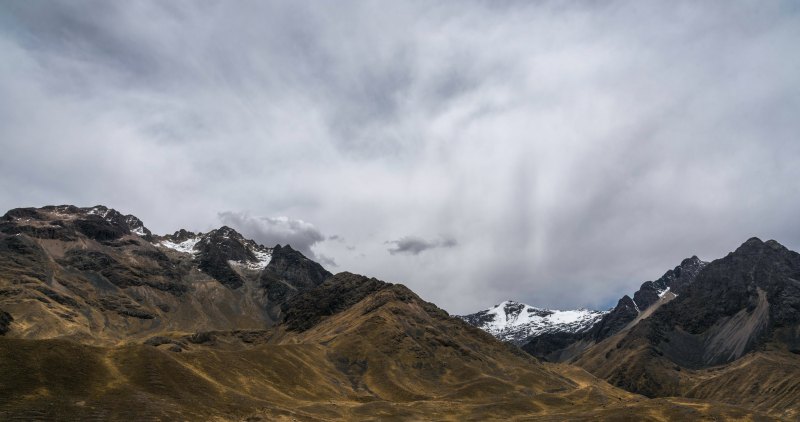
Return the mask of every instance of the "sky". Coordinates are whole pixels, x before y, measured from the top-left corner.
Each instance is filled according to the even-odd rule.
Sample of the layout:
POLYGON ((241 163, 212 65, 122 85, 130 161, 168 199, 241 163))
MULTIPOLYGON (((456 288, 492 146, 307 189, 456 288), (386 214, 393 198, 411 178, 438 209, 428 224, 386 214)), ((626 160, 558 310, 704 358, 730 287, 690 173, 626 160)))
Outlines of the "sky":
POLYGON ((403 284, 452 313, 470 313, 510 299, 546 308, 606 308, 694 254, 707 261, 724 256, 751 236, 774 240, 800 251, 800 6, 794 1, 677 1, 577 2, 515 1, 291 1, 192 1, 68 1, 0 2, 0 209, 53 204, 106 205, 140 217, 153 232, 163 234, 182 228, 203 232, 226 224, 266 245, 290 243, 334 272, 349 271, 403 284))

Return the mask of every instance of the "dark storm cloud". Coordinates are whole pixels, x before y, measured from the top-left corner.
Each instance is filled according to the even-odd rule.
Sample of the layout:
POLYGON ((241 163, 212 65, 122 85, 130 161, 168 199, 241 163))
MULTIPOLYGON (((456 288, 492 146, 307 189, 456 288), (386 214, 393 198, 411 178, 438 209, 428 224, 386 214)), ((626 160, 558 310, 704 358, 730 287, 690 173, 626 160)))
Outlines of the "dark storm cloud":
POLYGON ((404 254, 417 255, 422 252, 432 249, 439 248, 450 248, 456 246, 457 244, 456 240, 451 238, 444 238, 437 240, 426 240, 422 238, 411 236, 406 236, 396 240, 384 242, 387 244, 395 245, 388 249, 390 254, 404 254))
POLYGON ((464 313, 511 298, 543 307, 603 307, 694 254, 706 260, 720 257, 754 234, 800 250, 800 165, 800 55, 796 54, 800 17, 796 2, 519 2, 515 1, 401 2, 156 2, 54 1, 0 2, 0 204, 3 208, 58 203, 105 204, 136 215, 158 234, 182 228, 205 231, 225 222, 263 243, 287 243, 332 266, 404 284, 452 312, 464 313), (459 241, 456 248, 437 238, 397 238, 398 233, 446 233, 459 241))
MULTIPOLYGON (((317 243, 325 240, 325 236, 313 225, 301 220, 291 219, 287 217, 252 217, 247 214, 226 211, 218 214, 221 222, 234 228, 247 237, 267 246, 273 246, 277 244, 288 245, 309 257, 316 258, 315 254, 311 248, 317 243)), ((318 258, 324 258, 326 264, 336 266, 335 262, 330 258, 321 256, 318 258)))

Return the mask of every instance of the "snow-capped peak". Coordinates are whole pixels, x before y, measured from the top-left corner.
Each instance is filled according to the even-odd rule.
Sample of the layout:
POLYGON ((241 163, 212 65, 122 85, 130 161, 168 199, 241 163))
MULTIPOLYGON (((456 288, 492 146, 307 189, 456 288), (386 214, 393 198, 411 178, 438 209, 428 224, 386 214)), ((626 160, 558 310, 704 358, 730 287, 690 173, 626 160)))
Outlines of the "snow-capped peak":
POLYGON ((233 229, 224 226, 219 229, 213 230, 204 234, 181 230, 171 235, 164 236, 155 244, 183 253, 192 254, 195 258, 206 259, 209 255, 225 257, 228 265, 236 268, 259 271, 265 269, 271 260, 273 249, 266 247, 244 237, 233 229))
POLYGON ((571 310, 551 310, 538 308, 525 304, 509 300, 483 311, 473 314, 459 317, 467 322, 490 333, 499 339, 521 344, 529 337, 546 333, 563 332, 577 333, 587 330, 593 326, 606 312, 583 309, 571 310))

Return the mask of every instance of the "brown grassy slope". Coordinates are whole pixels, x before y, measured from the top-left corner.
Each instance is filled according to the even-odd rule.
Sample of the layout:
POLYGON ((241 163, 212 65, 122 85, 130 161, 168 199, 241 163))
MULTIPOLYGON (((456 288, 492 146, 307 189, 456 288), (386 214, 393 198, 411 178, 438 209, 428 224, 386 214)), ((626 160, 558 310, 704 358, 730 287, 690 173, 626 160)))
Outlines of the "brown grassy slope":
POLYGON ((436 398, 408 401, 389 401, 350 388, 349 376, 325 358, 325 347, 318 345, 262 345, 235 351, 196 350, 192 352, 174 353, 148 346, 134 345, 111 348, 86 346, 60 340, 0 339, 0 420, 106 421, 111 420, 266 420, 337 421, 341 420, 392 421, 439 420, 443 421, 526 420, 743 420, 772 420, 734 407, 693 400, 646 400, 614 388, 570 367, 550 368, 554 372, 563 371, 578 386, 564 390, 534 394, 527 398, 490 390, 478 397, 436 398))
MULTIPOLYGON (((651 401, 613 387, 576 368, 566 365, 527 365, 522 358, 505 350, 503 344, 494 341, 486 351, 478 350, 474 369, 455 370, 439 391, 433 391, 430 377, 413 372, 400 376, 390 368, 404 365, 391 359, 404 355, 406 350, 380 351, 390 336, 369 338, 375 343, 374 356, 361 355, 359 351, 347 351, 363 324, 353 323, 327 345, 312 340, 324 330, 305 333, 306 339, 285 333, 267 334, 262 344, 230 343, 219 351, 225 333, 218 333, 212 342, 189 346, 183 353, 173 353, 164 348, 133 344, 111 348, 86 346, 60 340, 0 339, 0 420, 32 420, 241 420, 245 418, 272 420, 596 420, 675 420, 676 414, 698 420, 707 417, 729 420, 751 420, 752 415, 740 408, 694 401, 651 401), (364 372, 340 365, 339 357, 368 362, 364 372), (411 400, 404 397, 410 390, 419 396, 411 400), (281 344, 270 343, 281 337, 281 344), (415 377, 423 378, 415 385, 415 377)), ((386 311, 394 315, 399 308, 390 306, 371 311, 380 316, 386 311)), ((396 328, 387 326, 370 326, 387 334, 396 328)), ((353 315, 345 312, 340 317, 350 320, 353 315)), ((338 315, 325 321, 332 324, 338 315)))
MULTIPOLYGON (((575 368, 540 364, 531 357, 444 313, 403 286, 383 283, 345 273, 298 300, 307 299, 306 306, 297 307, 297 316, 314 321, 310 324, 285 325, 263 331, 224 331, 195 335, 181 330, 159 331, 163 338, 144 346, 140 338, 114 346, 96 347, 63 340, 0 338, 0 420, 260 420, 628 420, 634 414, 638 420, 667 420, 678 416, 699 419, 706 417, 747 420, 753 416, 740 408, 696 401, 651 401, 613 387, 575 368), (179 345, 182 352, 171 352, 179 345)), ((32 328, 36 320, 27 320, 32 328)))
POLYGON ((797 420, 800 416, 800 357, 782 350, 762 351, 753 352, 734 362, 706 369, 693 370, 681 367, 658 353, 657 349, 642 340, 634 342, 623 342, 618 338, 612 337, 590 349, 577 363, 595 375, 615 385, 624 386, 629 389, 648 392, 657 397, 675 396, 714 401, 745 407, 788 420, 797 420))

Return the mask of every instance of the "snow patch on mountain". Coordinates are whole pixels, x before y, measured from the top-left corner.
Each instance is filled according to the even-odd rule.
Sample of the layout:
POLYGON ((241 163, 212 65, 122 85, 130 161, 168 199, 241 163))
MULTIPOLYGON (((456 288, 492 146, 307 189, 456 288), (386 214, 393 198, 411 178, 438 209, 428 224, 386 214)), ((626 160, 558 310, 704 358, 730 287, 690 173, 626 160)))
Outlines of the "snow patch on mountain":
POLYGON ((203 238, 200 236, 194 237, 178 243, 176 243, 166 240, 161 241, 159 244, 164 247, 178 251, 184 253, 195 254, 196 252, 195 248, 197 244, 203 238))
POLYGON ((252 248, 250 250, 256 258, 255 261, 242 261, 242 262, 230 260, 228 263, 233 266, 242 267, 251 270, 255 270, 259 271, 264 269, 270 263, 272 256, 272 249, 263 247, 259 248, 252 248))
POLYGON ((472 314, 459 317, 468 323, 484 330, 501 340, 521 345, 530 337, 548 333, 564 332, 575 333, 586 331, 599 321, 607 312, 584 309, 572 310, 551 310, 538 308, 509 300, 505 301, 486 310, 472 314))

